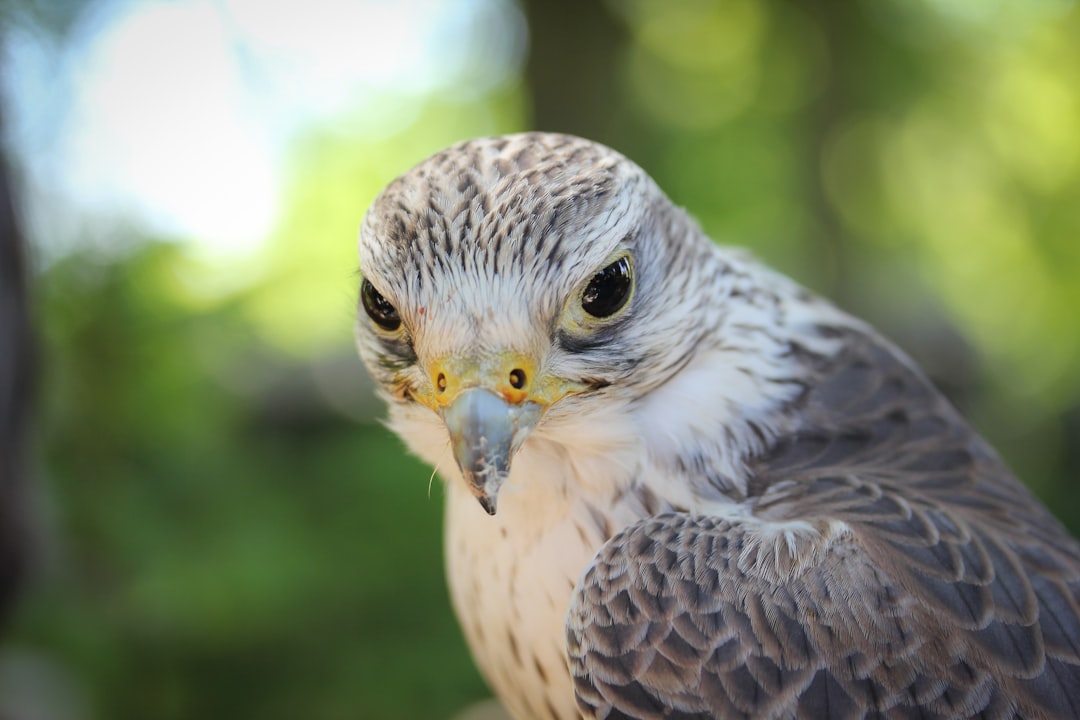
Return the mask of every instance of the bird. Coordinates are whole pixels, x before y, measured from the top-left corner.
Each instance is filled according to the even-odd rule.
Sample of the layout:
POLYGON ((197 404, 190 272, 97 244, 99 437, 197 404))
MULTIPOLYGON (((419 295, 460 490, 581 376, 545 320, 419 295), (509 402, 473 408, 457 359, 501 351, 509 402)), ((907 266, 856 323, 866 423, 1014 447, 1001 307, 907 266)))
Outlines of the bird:
POLYGON ((388 424, 413 452, 436 468, 446 489, 444 553, 452 604, 477 667, 514 718, 1080 718, 1080 546, 907 355, 872 327, 738 249, 717 244, 633 161, 604 145, 565 134, 531 132, 464 141, 435 154, 388 184, 368 208, 360 227, 356 347, 388 409, 388 424))

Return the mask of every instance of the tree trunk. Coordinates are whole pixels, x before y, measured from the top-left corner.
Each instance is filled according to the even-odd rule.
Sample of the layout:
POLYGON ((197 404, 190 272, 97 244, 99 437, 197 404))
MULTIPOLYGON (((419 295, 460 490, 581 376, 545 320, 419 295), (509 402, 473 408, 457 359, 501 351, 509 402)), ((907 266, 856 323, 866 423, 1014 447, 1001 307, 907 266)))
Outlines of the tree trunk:
POLYGON ((27 543, 26 479, 30 412, 35 375, 33 342, 28 305, 28 276, 24 246, 18 225, 6 159, 0 155, 0 625, 8 618, 18 584, 25 571, 27 543))

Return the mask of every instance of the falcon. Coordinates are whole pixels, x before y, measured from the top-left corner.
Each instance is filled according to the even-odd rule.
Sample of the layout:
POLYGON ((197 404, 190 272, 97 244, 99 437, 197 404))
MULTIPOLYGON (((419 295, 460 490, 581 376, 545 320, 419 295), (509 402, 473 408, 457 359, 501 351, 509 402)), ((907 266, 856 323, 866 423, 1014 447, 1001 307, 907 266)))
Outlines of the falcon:
POLYGON ((735 249, 717 246, 638 166, 608 147, 567 135, 531 133, 467 141, 436 154, 389 184, 369 208, 360 231, 359 352, 389 406, 389 423, 415 453, 436 467, 446 484, 445 555, 452 600, 476 664, 515 718, 1080 718, 1080 546, 905 355, 873 329, 735 249))

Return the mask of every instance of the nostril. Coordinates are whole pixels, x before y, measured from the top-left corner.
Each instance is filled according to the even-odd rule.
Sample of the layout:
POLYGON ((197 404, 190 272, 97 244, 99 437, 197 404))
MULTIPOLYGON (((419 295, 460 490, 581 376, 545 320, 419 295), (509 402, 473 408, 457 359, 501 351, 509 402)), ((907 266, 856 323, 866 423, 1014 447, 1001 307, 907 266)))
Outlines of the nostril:
POLYGON ((523 369, 517 368, 511 370, 509 374, 509 380, 512 387, 519 390, 525 387, 527 378, 523 369))
POLYGON ((436 382, 437 389, 440 393, 445 391, 447 387, 447 381, 446 377, 444 373, 441 372, 437 375, 436 382))

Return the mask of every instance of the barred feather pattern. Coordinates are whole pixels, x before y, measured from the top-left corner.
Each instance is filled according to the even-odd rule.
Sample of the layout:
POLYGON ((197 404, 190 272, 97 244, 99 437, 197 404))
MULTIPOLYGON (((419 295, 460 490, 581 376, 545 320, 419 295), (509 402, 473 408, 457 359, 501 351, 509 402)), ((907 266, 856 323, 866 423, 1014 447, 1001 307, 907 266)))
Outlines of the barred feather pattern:
POLYGON ((664 514, 633 525, 606 543, 577 588, 569 617, 568 646, 581 708, 587 717, 810 718, 916 717, 1051 718, 1080 717, 1080 559, 1076 544, 935 391, 887 347, 871 338, 855 334, 793 409, 800 422, 753 462, 753 522, 691 513, 664 514), (754 531, 762 520, 778 527, 769 542, 754 531), (789 521, 799 523, 787 536, 781 528, 789 521))

